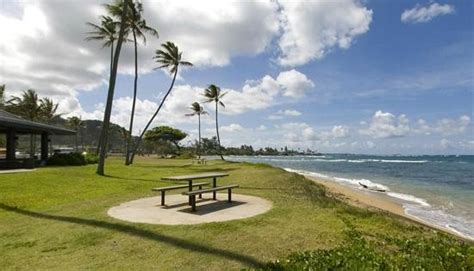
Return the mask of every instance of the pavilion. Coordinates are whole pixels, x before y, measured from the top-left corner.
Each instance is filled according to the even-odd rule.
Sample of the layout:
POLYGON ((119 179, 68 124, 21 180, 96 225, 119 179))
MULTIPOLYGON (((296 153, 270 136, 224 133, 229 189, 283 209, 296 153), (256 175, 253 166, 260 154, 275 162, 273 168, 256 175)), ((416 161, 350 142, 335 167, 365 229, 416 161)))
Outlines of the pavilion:
POLYGON ((6 153, 4 159, 0 158, 0 169, 11 169, 27 167, 34 167, 35 161, 31 162, 31 158, 29 163, 23 159, 16 159, 16 151, 18 135, 31 134, 41 135, 41 152, 40 159, 42 163, 47 162, 49 150, 48 149, 49 135, 75 135, 76 131, 71 130, 33 121, 26 120, 16 115, 0 110, 0 134, 6 134, 6 153))

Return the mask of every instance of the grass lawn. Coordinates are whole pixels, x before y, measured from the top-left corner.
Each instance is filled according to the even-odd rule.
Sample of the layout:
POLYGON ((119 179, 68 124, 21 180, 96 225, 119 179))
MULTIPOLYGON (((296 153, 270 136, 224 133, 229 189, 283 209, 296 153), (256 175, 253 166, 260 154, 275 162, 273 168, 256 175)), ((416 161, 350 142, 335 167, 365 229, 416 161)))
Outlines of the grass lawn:
MULTIPOLYGON (((387 245, 387 238, 436 238, 455 239, 389 214, 351 207, 327 197, 323 188, 298 175, 265 165, 211 161, 207 166, 191 165, 190 160, 167 160, 151 158, 138 158, 135 165, 127 167, 117 158, 109 158, 107 166, 108 177, 95 176, 95 165, 79 167, 55 167, 41 168, 33 172, 0 175, 0 269, 121 269, 155 269, 164 270, 173 269, 214 270, 259 267, 298 251, 335 248, 352 241, 347 236, 347 230, 356 230, 367 239, 380 245, 380 249, 388 251, 397 249, 396 245, 387 245), (150 191, 152 187, 172 185, 159 179, 163 176, 222 170, 229 171, 230 177, 222 179, 218 184, 237 183, 241 186, 234 192, 262 197, 273 202, 273 208, 267 213, 243 220, 187 226, 168 226, 128 223, 108 217, 106 213, 109 208, 134 199, 158 195, 150 191)), ((472 260, 472 246, 469 251, 472 260)))

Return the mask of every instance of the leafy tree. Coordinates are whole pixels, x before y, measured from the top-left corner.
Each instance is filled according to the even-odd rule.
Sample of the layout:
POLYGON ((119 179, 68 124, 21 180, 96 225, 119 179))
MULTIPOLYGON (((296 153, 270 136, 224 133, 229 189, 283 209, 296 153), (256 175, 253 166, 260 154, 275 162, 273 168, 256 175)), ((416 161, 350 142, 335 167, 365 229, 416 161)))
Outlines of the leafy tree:
POLYGON ((125 20, 127 13, 128 8, 131 4, 131 0, 124 0, 124 6, 122 10, 121 17, 119 35, 117 41, 112 68, 109 79, 109 86, 104 116, 101 134, 100 142, 101 142, 99 154, 99 160, 97 169, 96 173, 100 175, 104 175, 105 173, 104 166, 105 168, 105 161, 108 131, 110 124, 110 120, 112 108, 115 85, 118 65, 119 58, 123 40, 125 34, 126 24, 125 20))
POLYGON ((205 90, 204 96, 207 98, 206 102, 214 102, 215 104, 215 114, 216 132, 218 144, 218 153, 223 161, 225 159, 224 158, 221 151, 221 144, 218 126, 218 111, 219 105, 223 107, 225 107, 225 105, 222 101, 222 99, 226 93, 222 93, 221 89, 217 86, 212 84, 205 90))
MULTIPOLYGON (((130 119, 129 134, 128 140, 127 142, 126 159, 125 163, 128 165, 130 162, 130 149, 132 146, 131 139, 131 135, 133 130, 133 126, 136 102, 137 95, 138 73, 138 46, 137 39, 140 38, 144 44, 146 42, 146 38, 145 33, 149 33, 154 36, 158 37, 158 31, 148 26, 145 19, 143 17, 143 6, 141 2, 137 1, 133 1, 130 7, 130 12, 127 13, 125 19, 126 27, 128 31, 127 33, 132 33, 134 45, 135 71, 134 86, 132 106, 130 119)), ((112 16, 119 17, 122 12, 124 4, 123 0, 118 0, 113 4, 109 4, 105 5, 106 9, 112 16)))
POLYGON ((200 158, 201 140, 201 115, 203 115, 207 114, 207 112, 203 110, 205 109, 197 102, 194 102, 191 106, 190 108, 192 112, 193 113, 186 114, 186 116, 198 116, 198 133, 199 133, 197 149, 198 151, 198 155, 200 158))
POLYGON ((182 52, 180 52, 178 47, 172 42, 169 41, 161 45, 163 49, 156 50, 154 59, 157 63, 161 64, 157 69, 166 68, 173 74, 173 78, 170 86, 167 92, 163 98, 160 104, 153 115, 150 119, 136 142, 131 155, 130 164, 133 163, 135 153, 143 137, 147 131, 149 127, 155 118, 158 114, 163 105, 173 88, 178 71, 180 65, 187 66, 192 66, 192 63, 182 60, 182 52))
POLYGON ((169 142, 173 144, 177 147, 178 151, 180 149, 179 142, 188 136, 187 135, 187 134, 181 130, 166 126, 158 126, 146 132, 145 137, 146 140, 151 141, 165 141, 169 142))

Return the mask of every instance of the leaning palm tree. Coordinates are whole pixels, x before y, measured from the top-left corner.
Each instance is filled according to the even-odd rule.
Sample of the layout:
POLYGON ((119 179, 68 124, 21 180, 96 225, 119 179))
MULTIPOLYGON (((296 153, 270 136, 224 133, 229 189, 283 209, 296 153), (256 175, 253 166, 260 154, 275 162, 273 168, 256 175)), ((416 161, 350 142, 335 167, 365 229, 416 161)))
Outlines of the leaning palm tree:
MULTIPOLYGON (((138 1, 134 1, 130 7, 130 11, 127 15, 126 20, 126 24, 128 31, 131 31, 133 39, 134 44, 135 72, 133 98, 132 105, 129 128, 129 136, 127 142, 126 159, 125 163, 127 166, 130 162, 130 152, 133 127, 134 118, 137 95, 138 73, 138 46, 137 39, 141 39, 144 44, 146 43, 146 38, 145 33, 149 33, 154 36, 158 37, 158 32, 154 29, 146 24, 146 21, 143 17, 143 7, 142 3, 138 1)), ((108 12, 113 16, 118 16, 121 12, 123 8, 123 1, 119 0, 113 4, 109 4, 105 5, 108 12)))
POLYGON ((100 175, 105 175, 105 162, 106 150, 108 135, 108 131, 110 124, 110 120, 112 109, 114 92, 119 59, 123 40, 123 38, 125 35, 126 26, 125 19, 127 14, 128 8, 131 4, 131 0, 124 0, 125 2, 124 7, 121 14, 120 21, 120 28, 116 47, 114 53, 114 58, 111 72, 110 72, 108 93, 102 126, 100 142, 101 142, 99 154, 99 159, 96 173, 100 175))
POLYGON ((161 64, 157 69, 165 68, 169 70, 169 72, 173 74, 171 84, 167 92, 163 98, 160 104, 140 135, 136 142, 131 155, 130 164, 132 163, 137 149, 143 137, 151 124, 159 112, 168 96, 172 90, 175 82, 176 77, 178 73, 179 66, 192 66, 192 63, 182 60, 182 52, 180 52, 178 47, 174 43, 167 41, 166 43, 162 44, 163 50, 160 49, 156 50, 154 58, 157 63, 161 64))
POLYGON ((221 151, 221 144, 218 126, 218 111, 219 105, 223 107, 225 107, 225 105, 222 101, 222 99, 227 92, 223 93, 222 93, 220 88, 218 86, 211 84, 206 90, 205 88, 204 96, 206 97, 206 101, 204 101, 208 103, 211 102, 215 102, 215 109, 216 113, 215 115, 216 131, 218 143, 218 153, 222 160, 224 160, 224 158, 221 151))
POLYGON ((195 103, 192 103, 190 108, 192 112, 193 113, 186 114, 186 116, 198 116, 198 133, 199 135, 198 140, 198 144, 197 148, 198 152, 198 157, 200 158, 201 151, 200 153, 201 147, 201 115, 203 115, 207 114, 207 112, 203 110, 205 109, 197 102, 193 102, 195 103))

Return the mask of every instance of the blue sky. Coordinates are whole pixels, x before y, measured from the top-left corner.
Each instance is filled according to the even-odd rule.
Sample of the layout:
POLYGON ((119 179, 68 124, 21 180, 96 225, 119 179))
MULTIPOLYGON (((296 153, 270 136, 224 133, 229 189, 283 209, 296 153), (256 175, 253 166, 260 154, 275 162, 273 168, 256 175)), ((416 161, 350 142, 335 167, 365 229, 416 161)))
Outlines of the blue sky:
MULTIPOLYGON (((148 22, 158 28, 162 39, 142 45, 140 60, 141 68, 137 122, 133 133, 137 134, 153 111, 170 82, 170 77, 163 72, 151 70, 153 52, 165 39, 175 41, 184 51, 183 55, 195 63, 195 67, 182 71, 172 96, 163 113, 155 123, 177 126, 190 134, 188 141, 194 139, 197 133, 195 120, 183 116, 192 100, 202 100, 199 95, 207 85, 213 83, 230 92, 224 101, 227 105, 220 116, 224 145, 252 144, 259 147, 265 145, 315 149, 326 152, 345 152, 387 154, 474 154, 473 104, 474 68, 473 3, 469 1, 362 1, 352 0, 330 1, 309 1, 295 5, 284 1, 230 2, 219 5, 209 20, 198 17, 206 9, 191 2, 173 5, 166 1, 144 1, 148 22), (178 22, 166 22, 167 14, 183 10, 190 13, 177 18, 178 22)), ((0 54, 5 63, 18 66, 14 71, 2 69, 0 80, 7 84, 7 91, 13 95, 30 84, 35 85, 40 94, 53 97, 59 101, 64 112, 86 118, 101 118, 107 87, 107 49, 100 50, 100 44, 86 43, 81 35, 85 26, 80 22, 93 21, 102 12, 94 0, 80 8, 72 1, 63 5, 76 12, 59 15, 48 9, 51 0, 35 4, 7 0, 0 8, 0 21, 8 23, 16 36, 0 54), (25 55, 43 53, 51 58, 34 62, 25 57, 12 57, 20 51, 25 55), (34 34, 26 31, 30 18, 41 18, 34 34), (50 48, 47 41, 48 35, 62 40, 61 48, 50 48), (32 67, 45 71, 31 76, 32 67), (79 34, 70 34, 74 26, 79 34), (77 80, 64 80, 75 75, 77 80)), ((133 80, 131 73, 131 47, 128 43, 125 48, 116 90, 113 120, 127 127, 133 80)), ((208 106, 210 116, 204 122, 203 136, 213 136, 213 108, 208 106)))

